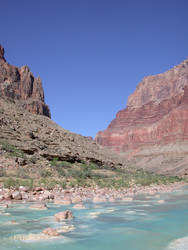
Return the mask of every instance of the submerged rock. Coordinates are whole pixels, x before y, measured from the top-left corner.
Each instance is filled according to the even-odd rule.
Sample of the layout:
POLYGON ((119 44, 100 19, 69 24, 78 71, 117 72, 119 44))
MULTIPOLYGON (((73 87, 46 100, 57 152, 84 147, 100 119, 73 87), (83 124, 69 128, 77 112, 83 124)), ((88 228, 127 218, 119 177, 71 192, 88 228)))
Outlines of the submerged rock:
POLYGON ((43 234, 50 236, 59 236, 60 235, 56 229, 51 228, 47 228, 43 230, 43 234))
POLYGON ((69 210, 65 210, 67 211, 63 211, 58 213, 54 215, 56 219, 56 221, 60 222, 60 221, 68 219, 72 219, 73 217, 73 215, 71 211, 69 210))
POLYGON ((166 202, 163 200, 159 200, 158 203, 162 204, 162 203, 166 202))
POLYGON ((12 240, 27 241, 33 241, 48 240, 53 239, 59 237, 60 237, 60 235, 56 236, 48 235, 49 234, 39 233, 41 234, 36 234, 20 235, 15 235, 12 237, 9 238, 12 240))
POLYGON ((13 221, 12 219, 11 224, 17 224, 17 223, 14 219, 13 221))
POLYGON ((43 210, 47 210, 48 209, 46 204, 34 204, 29 207, 33 209, 43 210))
POLYGON ((125 197, 121 200, 124 201, 133 201, 133 197, 125 197))
POLYGON ((86 209, 86 207, 81 203, 77 204, 75 204, 73 208, 76 209, 86 209))
POLYGON ((75 226, 73 225, 67 225, 65 226, 64 226, 60 228, 57 229, 57 232, 60 233, 65 233, 70 232, 75 230, 75 226))

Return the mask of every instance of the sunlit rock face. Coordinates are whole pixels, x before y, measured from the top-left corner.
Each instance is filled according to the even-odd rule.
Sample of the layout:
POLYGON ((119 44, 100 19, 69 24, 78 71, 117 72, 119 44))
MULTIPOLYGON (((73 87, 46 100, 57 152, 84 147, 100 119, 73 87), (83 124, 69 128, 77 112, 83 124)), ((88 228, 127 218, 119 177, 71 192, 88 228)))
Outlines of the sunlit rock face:
POLYGON ((6 62, 4 55, 4 49, 0 44, 0 97, 5 97, 14 101, 19 101, 22 106, 30 112, 36 114, 44 115, 50 117, 50 112, 49 107, 45 104, 44 97, 44 93, 41 81, 39 77, 35 78, 26 65, 20 68, 11 65, 6 62))
POLYGON ((127 150, 138 149, 149 146, 165 144, 182 141, 188 141, 188 59, 163 74, 157 74, 159 75, 145 77, 137 87, 135 91, 128 99, 127 107, 117 113, 116 117, 110 124, 106 130, 98 132, 96 139, 97 143, 118 152, 126 152, 127 150))

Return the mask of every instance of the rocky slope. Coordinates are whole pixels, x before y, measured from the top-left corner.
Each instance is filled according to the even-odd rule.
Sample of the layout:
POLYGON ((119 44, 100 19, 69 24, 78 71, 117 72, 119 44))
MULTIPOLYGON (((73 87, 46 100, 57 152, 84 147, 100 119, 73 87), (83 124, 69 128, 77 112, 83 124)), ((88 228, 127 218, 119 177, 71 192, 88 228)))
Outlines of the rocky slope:
POLYGON ((41 114, 50 117, 50 111, 48 107, 44 101, 44 92, 42 87, 42 83, 39 77, 35 78, 26 65, 20 68, 11 65, 6 62, 4 55, 4 49, 0 44, 0 97, 7 97, 12 100, 17 101, 26 109, 32 113, 37 114, 41 114))
MULTIPOLYGON (((0 45, 0 183, 8 181, 7 185, 11 186, 8 177, 14 178, 14 184, 18 184, 19 178, 22 181, 28 179, 31 183, 37 180, 45 185, 52 183, 54 186, 59 180, 63 186, 67 181, 71 187, 72 181, 76 181, 81 185, 96 183, 103 185, 105 181, 109 186, 113 183, 118 186, 126 185, 136 177, 137 183, 148 180, 148 176, 142 173, 136 173, 136 169, 141 167, 154 171, 158 173, 183 175, 187 173, 188 155, 188 148, 186 144, 187 122, 186 108, 187 106, 187 69, 188 65, 187 61, 177 67, 177 79, 181 79, 181 83, 172 82, 176 85, 166 95, 166 100, 163 93, 160 98, 156 96, 156 91, 152 92, 152 85, 151 90, 150 97, 141 97, 147 94, 147 88, 137 88, 135 99, 130 97, 128 107, 124 110, 118 113, 117 117, 104 133, 100 132, 96 140, 100 143, 120 152, 127 151, 121 156, 112 152, 98 144, 90 138, 75 134, 60 127, 50 119, 50 111, 44 100, 44 95, 42 85, 39 78, 35 78, 26 66, 19 68, 9 65, 4 58, 4 49, 0 45), (164 149, 154 147, 150 151, 149 146, 159 143, 163 142, 167 147, 164 155, 164 149), (173 167, 168 171, 163 171, 164 164, 173 167), (173 147, 169 146, 171 141, 176 142, 173 147), (133 156, 136 156, 129 161, 126 160, 133 156), (158 139, 157 143, 154 143, 157 137, 158 139), (185 142, 184 146, 181 141, 185 142), (133 100, 141 100, 137 102, 133 100), (153 159, 157 159, 156 163, 153 159), (139 148, 146 145, 146 147, 139 148)), ((172 75, 168 72, 164 74, 172 75)))
POLYGON ((15 146, 26 154, 28 159, 28 164, 31 164, 34 160, 42 163, 49 165, 49 161, 56 157, 61 160, 65 160, 71 162, 76 162, 87 161, 101 164, 113 165, 120 162, 118 156, 106 150, 101 150, 101 147, 94 141, 83 136, 72 133, 62 128, 46 116, 32 114, 20 106, 20 104, 0 97, 0 140, 4 142, 5 141, 9 144, 15 146))
MULTIPOLYGON (((141 159, 143 159, 141 166, 149 169, 165 173, 169 171, 175 173, 186 173, 185 166, 188 162, 185 158, 188 153, 188 149, 187 145, 188 141, 188 60, 186 60, 179 65, 162 74, 146 77, 137 87, 134 93, 129 97, 126 109, 122 110, 117 113, 116 117, 111 123, 105 131, 102 131, 97 134, 96 139, 97 143, 132 158, 138 159, 141 164, 141 159), (154 168, 155 163, 151 163, 151 154, 153 160, 158 158, 156 155, 161 155, 161 160, 158 159, 155 167, 154 168), (181 161, 180 158, 185 162, 179 165, 172 163, 171 157, 173 156, 173 162, 181 161), (182 152, 178 150, 180 144, 184 146, 182 152), (163 161, 170 162, 164 166, 163 161), (177 160, 177 155, 181 153, 181 157, 178 156, 179 160, 177 160), (173 169, 169 170, 170 164, 173 169), (174 169, 178 167, 177 171, 174 169)), ((140 166, 140 164, 135 162, 135 164, 140 166)))
POLYGON ((2 46, 0 46, 0 150, 1 164, 6 166, 11 165, 17 166, 22 165, 26 165, 30 167, 38 165, 38 166, 49 167, 49 161, 55 158, 61 161, 76 162, 89 162, 96 163, 100 165, 106 165, 113 166, 121 164, 119 157, 114 154, 102 149, 96 142, 86 137, 72 133, 62 128, 49 119, 50 115, 50 111, 48 107, 44 102, 44 94, 40 78, 35 78, 27 66, 25 66, 18 68, 7 63, 4 57, 4 50, 2 46), (8 160, 3 155, 7 156, 6 151, 16 156, 8 160))

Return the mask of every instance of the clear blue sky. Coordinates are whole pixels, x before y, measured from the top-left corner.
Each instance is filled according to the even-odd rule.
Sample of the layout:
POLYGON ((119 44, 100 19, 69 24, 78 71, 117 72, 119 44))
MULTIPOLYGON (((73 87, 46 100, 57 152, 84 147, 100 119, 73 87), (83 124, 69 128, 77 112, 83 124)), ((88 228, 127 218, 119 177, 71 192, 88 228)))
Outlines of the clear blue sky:
POLYGON ((0 3, 0 42, 5 48, 7 61, 11 64, 19 66, 28 65, 35 76, 40 75, 45 92, 46 102, 50 107, 53 120, 63 127, 67 129, 80 134, 94 137, 97 131, 105 129, 118 111, 126 107, 127 97, 135 90, 136 86, 144 76, 163 72, 184 60, 188 57, 188 0, 182 0, 68 0, 7 0, 0 3))

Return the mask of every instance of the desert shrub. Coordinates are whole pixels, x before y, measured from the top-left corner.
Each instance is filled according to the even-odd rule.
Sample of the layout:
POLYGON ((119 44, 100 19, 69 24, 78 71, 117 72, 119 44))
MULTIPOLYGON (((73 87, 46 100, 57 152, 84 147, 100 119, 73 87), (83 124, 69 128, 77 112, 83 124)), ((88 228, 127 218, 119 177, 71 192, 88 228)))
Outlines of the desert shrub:
POLYGON ((26 186, 30 188, 34 187, 33 186, 33 179, 29 179, 23 180, 25 179, 21 179, 15 178, 17 179, 9 178, 7 180, 6 178, 3 182, 3 184, 5 188, 9 188, 13 187, 14 188, 18 188, 20 186, 26 186))
POLYGON ((95 170, 100 169, 100 166, 96 165, 98 164, 92 163, 83 163, 82 162, 81 167, 86 169, 95 170))
POLYGON ((77 182, 75 181, 71 181, 68 183, 69 187, 76 187, 77 186, 77 182))
POLYGON ((16 177, 21 178, 25 178, 23 179, 29 178, 27 169, 23 168, 19 168, 16 172, 16 177))
POLYGON ((81 178, 79 179, 90 178, 91 178, 92 174, 91 170, 88 168, 83 168, 79 169, 70 169, 67 174, 69 177, 73 177, 73 178, 77 179, 81 178))
POLYGON ((28 179, 24 180, 26 179, 22 180, 24 179, 19 179, 18 181, 17 179, 17 184, 18 182, 19 186, 25 186, 30 188, 31 190, 33 187, 33 179, 28 179))
POLYGON ((54 180, 44 177, 42 178, 38 181, 38 183, 39 185, 44 186, 46 187, 44 188, 50 189, 54 188, 56 186, 56 182, 54 180))
POLYGON ((1 146, 2 150, 3 150, 9 153, 10 156, 21 158, 25 158, 24 152, 20 149, 19 149, 15 146, 10 144, 6 141, 0 141, 1 146))
POLYGON ((67 161, 61 161, 59 165, 62 167, 67 168, 68 168, 72 167, 72 163, 67 161))
POLYGON ((54 160, 50 161, 50 165, 57 171, 59 176, 66 176, 66 173, 64 169, 69 168, 73 167, 72 166, 72 163, 65 161, 59 161, 59 159, 58 158, 54 158, 52 159, 54 160))
POLYGON ((66 181, 62 181, 58 183, 63 189, 66 189, 67 185, 66 181))
POLYGON ((0 170, 0 177, 5 177, 6 175, 6 170, 5 169, 1 167, 0 170))
POLYGON ((4 181, 3 183, 5 188, 17 187, 18 185, 17 181, 12 178, 9 178, 5 180, 4 181))
POLYGON ((45 186, 45 188, 50 189, 52 189, 58 186, 60 186, 65 189, 67 185, 66 181, 59 180, 51 178, 46 178, 45 177, 41 178, 38 182, 38 186, 39 185, 45 186))
POLYGON ((57 165, 59 160, 58 159, 56 156, 55 158, 53 158, 50 162, 51 167, 52 166, 56 166, 57 165))
POLYGON ((70 168, 72 165, 72 163, 67 161, 60 161, 58 157, 53 158, 50 162, 50 165, 54 167, 59 167, 70 168))
POLYGON ((138 172, 137 170, 134 176, 135 182, 135 184, 139 184, 145 186, 153 184, 167 184, 181 181, 184 180, 180 177, 176 176, 169 176, 159 175, 152 173, 146 172, 142 170, 139 170, 138 172))
POLYGON ((55 169, 57 170, 55 171, 57 171, 59 176, 66 176, 66 173, 64 169, 60 167, 59 167, 55 169))
POLYGON ((40 176, 44 178, 52 176, 52 172, 46 169, 44 169, 40 171, 40 176))

